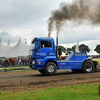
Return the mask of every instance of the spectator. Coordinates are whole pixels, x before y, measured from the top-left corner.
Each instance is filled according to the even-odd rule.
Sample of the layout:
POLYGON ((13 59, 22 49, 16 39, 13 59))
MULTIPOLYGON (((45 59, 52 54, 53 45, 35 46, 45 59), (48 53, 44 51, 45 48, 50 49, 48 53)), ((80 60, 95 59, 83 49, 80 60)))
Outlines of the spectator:
POLYGON ((23 66, 25 66, 25 62, 26 62, 24 57, 23 62, 23 66))
POLYGON ((11 66, 12 65, 11 58, 9 58, 9 66, 11 66))
POLYGON ((4 67, 8 67, 8 59, 6 57, 5 61, 5 65, 7 66, 4 67))
POLYGON ((23 60, 23 58, 21 58, 21 65, 24 65, 23 60))
POLYGON ((19 64, 21 67, 21 58, 19 58, 19 64))
POLYGON ((13 68, 14 66, 14 59, 12 57, 11 61, 13 68))
POLYGON ((14 58, 13 62, 14 60, 14 67, 16 64, 16 59, 14 58))

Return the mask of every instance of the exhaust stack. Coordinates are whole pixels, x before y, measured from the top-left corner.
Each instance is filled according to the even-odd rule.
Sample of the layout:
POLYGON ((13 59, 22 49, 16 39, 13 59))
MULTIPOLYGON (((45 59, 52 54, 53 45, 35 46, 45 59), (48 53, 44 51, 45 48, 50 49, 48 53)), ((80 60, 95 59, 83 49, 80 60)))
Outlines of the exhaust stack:
POLYGON ((56 42, 56 57, 58 61, 58 35, 57 33, 56 42))

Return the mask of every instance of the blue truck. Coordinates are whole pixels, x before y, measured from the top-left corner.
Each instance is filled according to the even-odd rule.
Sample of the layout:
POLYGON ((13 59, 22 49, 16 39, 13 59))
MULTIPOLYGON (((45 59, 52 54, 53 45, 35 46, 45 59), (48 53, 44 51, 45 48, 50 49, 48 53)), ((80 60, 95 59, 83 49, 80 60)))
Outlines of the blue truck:
POLYGON ((74 72, 81 72, 88 73, 95 72, 97 68, 97 61, 93 61, 87 57, 87 53, 79 52, 77 52, 69 54, 69 56, 64 60, 60 60, 57 55, 61 53, 56 54, 58 47, 57 50, 54 42, 54 39, 51 37, 40 37, 38 38, 34 38, 31 43, 30 58, 29 56, 30 60, 30 68, 35 69, 33 70, 37 70, 41 73, 47 75, 51 75, 55 74, 57 70, 62 69, 70 69, 74 72))

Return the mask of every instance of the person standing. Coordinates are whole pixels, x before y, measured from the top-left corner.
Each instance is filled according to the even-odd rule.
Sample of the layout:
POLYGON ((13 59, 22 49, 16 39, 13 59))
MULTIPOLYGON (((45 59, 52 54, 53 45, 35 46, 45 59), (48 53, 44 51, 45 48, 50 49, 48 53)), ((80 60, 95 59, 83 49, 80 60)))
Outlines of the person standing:
POLYGON ((16 59, 14 57, 14 67, 16 64, 16 59))
POLYGON ((13 68, 14 66, 14 59, 12 57, 11 61, 13 68))
POLYGON ((19 66, 21 66, 21 58, 19 58, 19 66))
POLYGON ((24 66, 23 57, 21 59, 21 65, 24 66))
POLYGON ((12 62, 10 57, 9 60, 9 66, 12 66, 12 62))
POLYGON ((8 59, 6 57, 5 62, 5 67, 8 67, 8 59))

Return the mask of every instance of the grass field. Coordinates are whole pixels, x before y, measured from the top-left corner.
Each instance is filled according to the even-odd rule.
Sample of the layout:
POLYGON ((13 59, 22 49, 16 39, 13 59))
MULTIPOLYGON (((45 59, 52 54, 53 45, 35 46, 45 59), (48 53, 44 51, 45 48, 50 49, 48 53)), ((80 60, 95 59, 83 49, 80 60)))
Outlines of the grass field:
POLYGON ((59 87, 51 88, 51 87, 43 89, 41 89, 30 91, 26 91, 18 92, 14 91, 13 93, 13 91, 9 92, 0 92, 0 100, 100 100, 100 97, 98 89, 99 83, 95 83, 91 84, 86 84, 78 85, 74 85, 59 87))

